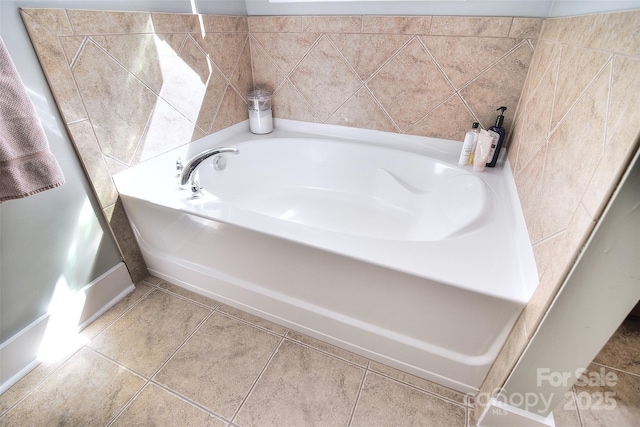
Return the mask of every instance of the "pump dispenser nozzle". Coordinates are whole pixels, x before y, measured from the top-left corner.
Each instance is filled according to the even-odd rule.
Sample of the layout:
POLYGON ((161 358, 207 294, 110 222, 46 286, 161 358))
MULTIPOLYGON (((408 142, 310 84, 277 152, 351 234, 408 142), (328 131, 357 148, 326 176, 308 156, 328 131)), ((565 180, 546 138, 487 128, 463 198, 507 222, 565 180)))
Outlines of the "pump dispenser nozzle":
POLYGON ((495 127, 501 127, 503 123, 504 119, 504 113, 507 109, 507 107, 505 106, 501 106, 501 107, 496 110, 496 111, 500 111, 500 113, 496 121, 495 127))

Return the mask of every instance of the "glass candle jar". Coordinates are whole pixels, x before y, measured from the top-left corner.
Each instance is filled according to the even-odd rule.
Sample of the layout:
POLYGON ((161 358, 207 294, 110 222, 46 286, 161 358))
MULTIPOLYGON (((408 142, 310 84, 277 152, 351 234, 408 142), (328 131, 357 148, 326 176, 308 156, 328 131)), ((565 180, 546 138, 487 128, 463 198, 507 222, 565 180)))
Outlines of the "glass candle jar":
POLYGON ((267 134, 273 131, 273 123, 271 101, 272 95, 270 92, 263 90, 256 90, 248 93, 248 110, 250 131, 255 134, 267 134))

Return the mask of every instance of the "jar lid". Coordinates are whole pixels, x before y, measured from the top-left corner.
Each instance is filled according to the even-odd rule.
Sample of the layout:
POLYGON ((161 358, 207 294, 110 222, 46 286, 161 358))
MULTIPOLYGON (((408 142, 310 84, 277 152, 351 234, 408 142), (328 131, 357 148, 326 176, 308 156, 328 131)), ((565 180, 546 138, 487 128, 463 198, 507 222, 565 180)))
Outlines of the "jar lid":
POLYGON ((248 93, 247 99, 253 101, 257 100, 259 101, 264 100, 271 99, 272 95, 272 93, 268 91, 259 89, 261 90, 255 90, 248 93))

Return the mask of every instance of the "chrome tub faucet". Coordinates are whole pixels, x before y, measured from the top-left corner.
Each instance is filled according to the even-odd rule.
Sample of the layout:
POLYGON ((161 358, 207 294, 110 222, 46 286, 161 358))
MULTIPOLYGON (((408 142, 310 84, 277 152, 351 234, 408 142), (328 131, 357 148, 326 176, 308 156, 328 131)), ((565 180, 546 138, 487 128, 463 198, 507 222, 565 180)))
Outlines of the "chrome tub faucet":
MULTIPOLYGON (((180 172, 180 185, 184 185, 191 180, 192 197, 199 197, 201 187, 195 179, 195 172, 197 168, 202 162, 210 157, 226 153, 238 154, 239 152, 238 148, 228 147, 216 147, 205 151, 195 156, 183 166, 177 161, 177 168, 180 172)), ((216 170, 223 170, 226 165, 226 160, 221 156, 215 161, 214 166, 216 170)))

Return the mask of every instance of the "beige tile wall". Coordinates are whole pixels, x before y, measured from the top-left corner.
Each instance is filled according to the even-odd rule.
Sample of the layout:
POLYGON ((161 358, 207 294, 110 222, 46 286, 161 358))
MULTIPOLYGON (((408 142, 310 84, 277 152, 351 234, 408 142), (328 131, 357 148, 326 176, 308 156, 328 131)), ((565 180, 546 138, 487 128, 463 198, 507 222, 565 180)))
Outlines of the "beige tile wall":
POLYGON ((529 339, 533 334, 607 203, 630 159, 638 148, 640 127, 640 11, 551 19, 546 20, 532 62, 515 119, 509 153, 541 280, 531 301, 525 309, 480 391, 488 392, 503 384, 529 339))
POLYGON ((485 127, 493 126, 497 115, 495 111, 501 104, 509 107, 505 123, 509 128, 522 88, 543 19, 502 17, 498 18, 422 16, 393 17, 383 16, 267 16, 248 17, 254 84, 274 92, 273 108, 275 117, 461 140, 473 121, 478 121, 485 127))
POLYGON ((146 268, 110 175, 208 134, 247 119, 245 96, 252 83, 247 24, 247 17, 225 16, 207 16, 138 12, 111 12, 53 9, 22 9, 22 16, 64 121, 134 281, 138 281, 147 275, 146 268))

